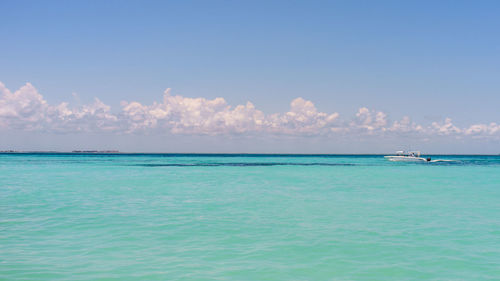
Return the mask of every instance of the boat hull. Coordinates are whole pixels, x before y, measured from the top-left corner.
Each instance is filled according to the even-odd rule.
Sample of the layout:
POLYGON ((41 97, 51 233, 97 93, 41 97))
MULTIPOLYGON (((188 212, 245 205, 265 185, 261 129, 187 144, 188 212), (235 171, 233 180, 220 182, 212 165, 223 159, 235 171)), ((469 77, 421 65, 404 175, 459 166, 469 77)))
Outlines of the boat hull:
POLYGON ((422 162, 422 161, 426 162, 427 160, 426 158, 411 156, 385 156, 383 157, 390 161, 407 162, 422 162))

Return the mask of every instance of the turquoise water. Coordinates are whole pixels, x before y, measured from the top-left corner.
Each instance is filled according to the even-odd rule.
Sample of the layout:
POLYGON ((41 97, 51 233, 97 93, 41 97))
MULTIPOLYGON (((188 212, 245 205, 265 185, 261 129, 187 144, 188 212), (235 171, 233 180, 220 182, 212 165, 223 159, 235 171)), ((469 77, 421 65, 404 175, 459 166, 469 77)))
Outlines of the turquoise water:
POLYGON ((440 163, 395 163, 384 160, 382 156, 141 155, 12 154, 0 154, 0 280, 500 280, 500 156, 432 156, 456 161, 440 163))

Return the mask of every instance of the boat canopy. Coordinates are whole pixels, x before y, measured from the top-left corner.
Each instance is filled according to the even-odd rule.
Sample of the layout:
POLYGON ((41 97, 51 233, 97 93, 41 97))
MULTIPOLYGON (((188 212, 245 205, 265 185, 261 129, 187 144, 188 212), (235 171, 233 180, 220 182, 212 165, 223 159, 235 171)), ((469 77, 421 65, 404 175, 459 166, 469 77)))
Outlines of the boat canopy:
POLYGON ((420 151, 396 151, 396 155, 399 156, 409 156, 420 157, 421 153, 420 151))

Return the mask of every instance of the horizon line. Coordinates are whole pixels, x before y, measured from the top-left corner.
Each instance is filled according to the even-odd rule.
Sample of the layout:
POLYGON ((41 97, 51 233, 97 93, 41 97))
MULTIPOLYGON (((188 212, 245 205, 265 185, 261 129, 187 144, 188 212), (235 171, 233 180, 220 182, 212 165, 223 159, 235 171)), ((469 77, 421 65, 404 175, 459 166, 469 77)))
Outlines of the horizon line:
MULTIPOLYGON (((235 156, 239 155, 258 156, 321 156, 361 156, 365 155, 372 156, 381 156, 390 154, 392 153, 274 153, 240 152, 135 152, 109 151, 105 150, 101 151, 53 151, 47 150, 35 151, 25 150, 27 151, 5 150, 0 152, 0 154, 61 154, 84 155, 190 155, 213 156, 221 155, 224 156, 235 156)), ((457 153, 446 153, 442 154, 431 153, 422 155, 456 156, 500 156, 500 153, 496 154, 468 153, 461 154, 457 153)))

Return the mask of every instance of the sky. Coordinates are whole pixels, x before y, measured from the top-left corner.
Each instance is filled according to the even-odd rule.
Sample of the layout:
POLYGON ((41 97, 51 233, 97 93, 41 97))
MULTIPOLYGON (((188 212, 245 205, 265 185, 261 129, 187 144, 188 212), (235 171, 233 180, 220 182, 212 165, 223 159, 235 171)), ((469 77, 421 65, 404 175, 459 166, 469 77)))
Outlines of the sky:
POLYGON ((386 153, 402 149, 417 149, 430 153, 500 153, 500 2, 496 1, 10 1, 0 0, 0 150, 48 150, 113 149, 132 152, 210 152, 317 153, 386 153))

